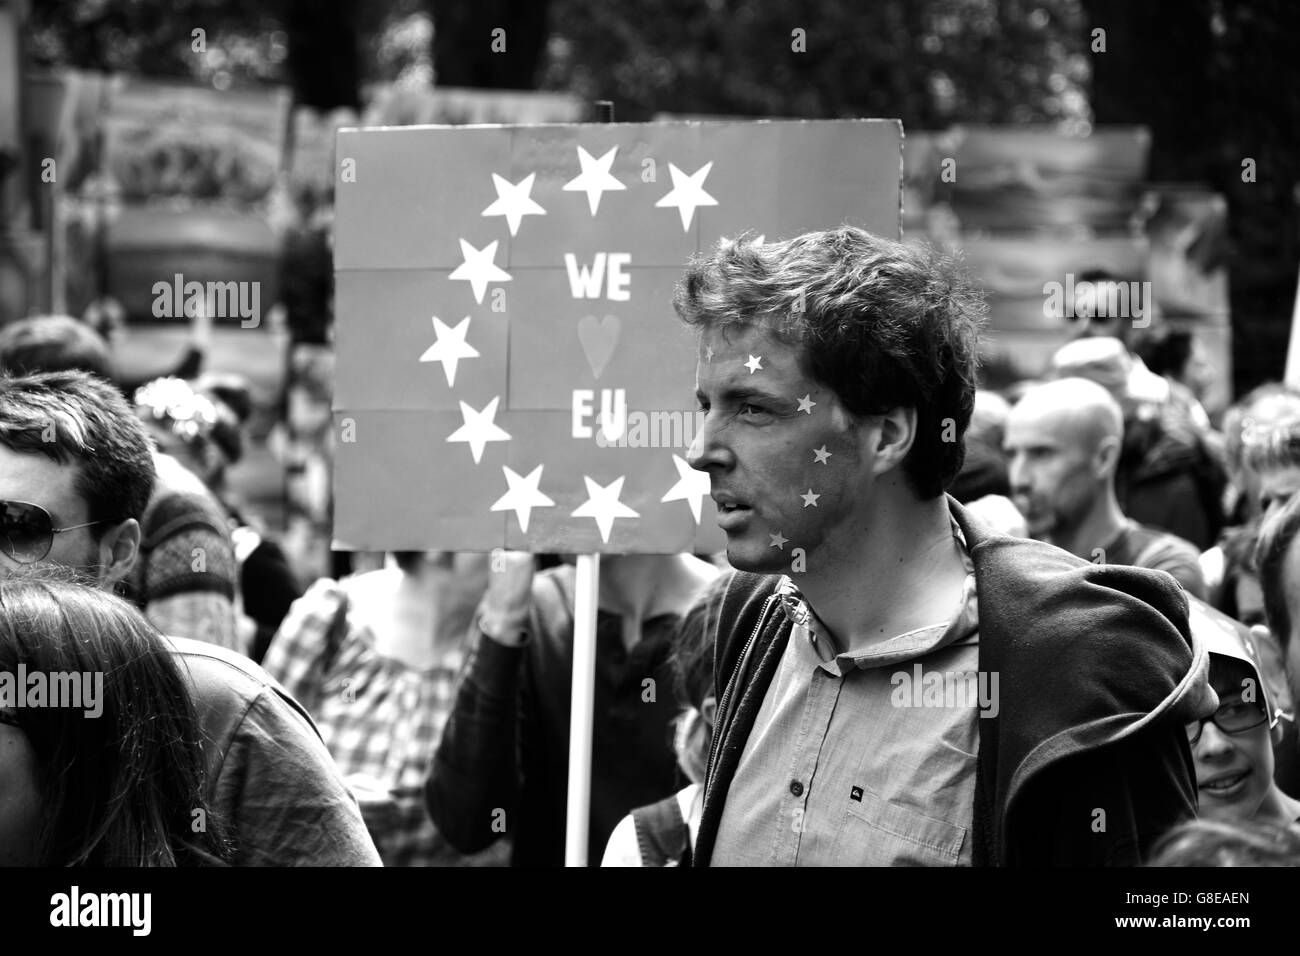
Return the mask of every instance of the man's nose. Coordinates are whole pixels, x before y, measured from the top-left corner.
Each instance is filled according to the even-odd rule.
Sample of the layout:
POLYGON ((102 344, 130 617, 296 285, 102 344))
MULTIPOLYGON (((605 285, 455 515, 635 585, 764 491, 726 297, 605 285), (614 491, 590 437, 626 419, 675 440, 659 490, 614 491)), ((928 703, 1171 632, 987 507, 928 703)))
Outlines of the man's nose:
POLYGON ((713 412, 705 414, 701 423, 686 454, 687 463, 696 470, 707 471, 714 468, 725 469, 734 464, 734 457, 721 439, 720 430, 713 420, 713 412))
POLYGON ((1028 472, 1023 460, 1020 456, 1011 456, 1007 463, 1009 487, 1013 495, 1018 494, 1026 494, 1030 490, 1028 476, 1028 472))

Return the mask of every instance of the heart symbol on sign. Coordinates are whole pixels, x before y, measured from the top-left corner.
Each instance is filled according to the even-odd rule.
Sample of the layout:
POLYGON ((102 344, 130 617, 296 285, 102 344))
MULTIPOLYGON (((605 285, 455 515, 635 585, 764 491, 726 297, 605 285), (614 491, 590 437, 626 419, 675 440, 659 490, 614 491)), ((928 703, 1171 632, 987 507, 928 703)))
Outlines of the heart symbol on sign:
POLYGON ((619 337, 621 324, 619 318, 614 315, 607 315, 602 319, 598 319, 593 315, 587 315, 579 320, 577 328, 579 339, 595 378, 599 378, 611 358, 619 337))

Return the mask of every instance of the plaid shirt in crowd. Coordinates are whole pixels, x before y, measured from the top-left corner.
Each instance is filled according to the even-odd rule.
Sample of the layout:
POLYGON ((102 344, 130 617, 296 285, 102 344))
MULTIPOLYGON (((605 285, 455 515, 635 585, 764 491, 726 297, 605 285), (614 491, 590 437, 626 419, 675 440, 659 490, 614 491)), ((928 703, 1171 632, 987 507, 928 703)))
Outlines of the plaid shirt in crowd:
POLYGON ((366 823, 386 866, 460 865, 496 861, 459 855, 438 833, 424 809, 423 786, 443 728, 452 706, 465 648, 458 648, 431 669, 421 671, 376 652, 374 633, 346 601, 348 584, 322 579, 293 605, 268 650, 263 666, 310 711, 326 744, 358 798, 366 823))

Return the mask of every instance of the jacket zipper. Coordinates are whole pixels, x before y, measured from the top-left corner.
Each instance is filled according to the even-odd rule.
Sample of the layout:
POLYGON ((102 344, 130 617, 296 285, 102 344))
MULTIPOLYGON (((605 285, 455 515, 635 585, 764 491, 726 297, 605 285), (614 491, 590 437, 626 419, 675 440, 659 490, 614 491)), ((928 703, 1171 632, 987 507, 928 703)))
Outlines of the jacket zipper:
POLYGON ((713 737, 706 772, 705 790, 706 794, 713 772, 717 748, 727 728, 724 723, 727 716, 726 708, 733 689, 738 683, 751 648, 757 639, 772 605, 779 596, 774 593, 766 599, 763 609, 751 635, 743 649, 731 678, 716 711, 716 716, 718 733, 713 737))

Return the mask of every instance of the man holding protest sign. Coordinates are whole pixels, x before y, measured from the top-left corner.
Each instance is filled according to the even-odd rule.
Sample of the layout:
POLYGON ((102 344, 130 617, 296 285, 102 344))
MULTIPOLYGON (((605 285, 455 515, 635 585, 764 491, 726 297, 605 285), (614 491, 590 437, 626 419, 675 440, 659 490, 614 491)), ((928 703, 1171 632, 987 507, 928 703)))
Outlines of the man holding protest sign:
POLYGON ((1206 653, 1189 631, 1186 603, 1173 579, 1161 572, 1094 566, 1051 546, 995 534, 943 492, 963 461, 962 437, 972 412, 981 302, 948 261, 900 243, 847 227, 779 242, 725 240, 689 268, 674 302, 682 318, 700 331, 696 393, 706 417, 687 458, 708 475, 736 574, 716 587, 718 712, 695 863, 703 865, 864 865, 1135 864, 1166 828, 1196 812, 1195 781, 1183 724, 1213 708, 1206 681, 1206 653))
MULTIPOLYGON (((514 865, 559 865, 564 862, 566 766, 570 727, 570 682, 574 653, 574 574, 568 565, 535 576, 533 556, 524 552, 494 554, 495 562, 478 618, 478 638, 459 685, 455 706, 444 728, 426 790, 429 812, 442 835, 462 852, 477 852, 504 836, 512 838, 514 865)), ((671 727, 681 708, 673 692, 670 639, 682 615, 717 574, 717 568, 689 555, 629 555, 605 557, 600 583, 596 657, 588 861, 599 861, 612 829, 632 808, 659 800, 679 788, 671 727)))

